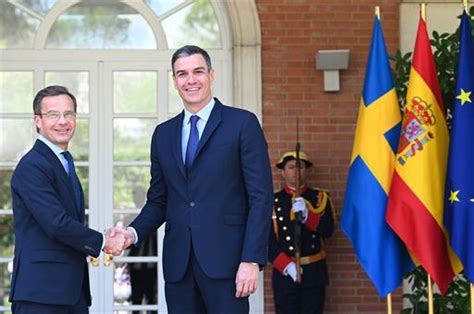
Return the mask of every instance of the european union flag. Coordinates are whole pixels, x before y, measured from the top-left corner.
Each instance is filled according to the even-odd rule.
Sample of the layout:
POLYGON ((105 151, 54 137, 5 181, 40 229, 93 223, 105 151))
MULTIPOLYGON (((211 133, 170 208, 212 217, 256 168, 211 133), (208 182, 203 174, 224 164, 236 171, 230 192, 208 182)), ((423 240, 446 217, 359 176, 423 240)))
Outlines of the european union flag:
POLYGON ((449 150, 448 168, 446 188, 446 198, 444 218, 444 223, 450 237, 450 243, 455 252, 462 261, 466 275, 472 284, 474 280, 474 144, 474 93, 474 49, 469 16, 464 12, 461 19, 460 34, 460 52, 458 63, 456 98, 453 108, 453 117, 451 125, 451 138, 449 150))
POLYGON ((394 169, 395 156, 400 135, 401 117, 397 96, 394 88, 388 56, 379 19, 375 18, 371 46, 369 54, 363 92, 359 112, 353 150, 347 184, 341 227, 350 240, 360 262, 375 286, 379 294, 383 297, 397 288, 401 283, 404 275, 414 267, 412 262, 403 243, 385 221, 386 206, 394 169))

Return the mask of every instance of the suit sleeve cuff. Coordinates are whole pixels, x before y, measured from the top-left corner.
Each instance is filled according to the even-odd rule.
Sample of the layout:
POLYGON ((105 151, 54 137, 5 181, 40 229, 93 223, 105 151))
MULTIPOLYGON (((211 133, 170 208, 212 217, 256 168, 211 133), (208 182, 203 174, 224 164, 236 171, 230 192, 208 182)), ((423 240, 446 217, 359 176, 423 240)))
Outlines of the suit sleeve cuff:
POLYGON ((305 225, 307 229, 313 232, 314 232, 319 225, 320 221, 320 215, 313 213, 310 211, 308 211, 308 216, 306 222, 305 220, 305 225))
POLYGON ((292 261, 292 260, 289 256, 282 252, 277 256, 273 262, 273 264, 274 268, 278 270, 279 272, 283 274, 286 268, 292 261))
POLYGON ((105 246, 106 239, 104 234, 102 234, 102 243, 100 251, 104 251, 103 250, 105 246))
POLYGON ((135 240, 133 244, 135 245, 138 241, 138 236, 136 231, 135 228, 129 226, 128 228, 127 226, 127 230, 131 231, 134 235, 134 238, 135 240))

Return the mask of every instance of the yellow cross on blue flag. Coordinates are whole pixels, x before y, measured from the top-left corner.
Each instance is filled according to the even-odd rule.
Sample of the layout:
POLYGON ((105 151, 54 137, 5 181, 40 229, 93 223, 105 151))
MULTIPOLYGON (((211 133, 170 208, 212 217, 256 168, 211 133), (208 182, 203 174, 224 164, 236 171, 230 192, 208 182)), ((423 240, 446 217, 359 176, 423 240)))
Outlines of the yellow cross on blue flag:
POLYGON ((375 19, 362 96, 360 105, 353 150, 347 183, 341 227, 349 239, 361 264, 376 288, 380 296, 384 297, 400 286, 404 275, 411 270, 414 266, 404 244, 385 221, 385 217, 388 194, 390 190, 401 125, 401 115, 392 77, 388 56, 379 18, 375 19))
POLYGON ((474 283, 474 144, 474 49, 469 16, 464 12, 461 18, 460 35, 460 50, 457 75, 456 98, 453 108, 453 116, 451 126, 451 137, 449 149, 448 168, 446 182, 444 224, 448 232, 452 248, 463 263, 465 273, 471 283, 474 283))

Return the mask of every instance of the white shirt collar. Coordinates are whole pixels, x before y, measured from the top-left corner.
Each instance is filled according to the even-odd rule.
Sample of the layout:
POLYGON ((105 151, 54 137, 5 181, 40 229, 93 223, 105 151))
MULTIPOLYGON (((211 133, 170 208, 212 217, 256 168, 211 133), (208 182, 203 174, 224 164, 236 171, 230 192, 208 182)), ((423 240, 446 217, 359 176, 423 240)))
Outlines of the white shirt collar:
POLYGON ((57 156, 60 156, 61 153, 65 151, 66 150, 64 150, 50 141, 46 138, 40 134, 39 134, 37 138, 39 140, 46 144, 57 156))
POLYGON ((200 110, 196 113, 192 113, 185 108, 184 109, 184 123, 189 123, 189 120, 192 115, 196 115, 199 116, 200 120, 205 123, 209 120, 210 115, 215 104, 215 102, 214 98, 211 98, 211 99, 207 105, 206 105, 200 110))

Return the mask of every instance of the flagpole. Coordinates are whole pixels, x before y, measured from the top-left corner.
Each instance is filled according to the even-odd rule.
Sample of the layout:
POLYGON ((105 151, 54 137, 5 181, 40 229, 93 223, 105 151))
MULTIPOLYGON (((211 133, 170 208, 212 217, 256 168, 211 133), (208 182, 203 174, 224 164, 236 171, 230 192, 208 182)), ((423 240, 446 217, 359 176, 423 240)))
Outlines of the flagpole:
POLYGON ((468 0, 463 0, 463 3, 464 9, 466 12, 467 14, 468 12, 468 0))
POLYGON ((381 19, 380 16, 380 6, 375 6, 375 14, 379 20, 381 19))
POLYGON ((471 314, 474 314, 474 284, 471 283, 470 286, 470 296, 471 310, 471 314))
POLYGON ((433 300, 433 295, 432 286, 431 277, 428 273, 427 275, 428 283, 428 312, 429 314, 433 314, 434 313, 433 300))
MULTIPOLYGON (((427 278, 428 284, 427 282, 428 290, 428 312, 429 314, 433 314, 434 313, 433 304, 433 295, 431 278, 429 274, 427 274, 427 278)), ((426 22, 426 3, 420 3, 420 14, 422 19, 426 22)))
MULTIPOLYGON (((388 293, 387 296, 387 314, 392 314, 392 297, 391 293, 388 293)), ((472 294, 471 292, 471 296, 472 298, 472 294)), ((472 289, 472 286, 471 287, 472 289)))
MULTIPOLYGON (((427 282, 428 290, 428 312, 429 314, 433 314, 434 313, 433 302, 433 295, 431 278, 429 274, 427 274, 427 278, 428 284, 427 282)), ((424 3, 420 3, 420 11, 421 17, 426 23, 426 4, 424 3)))
MULTIPOLYGON (((392 297, 391 293, 388 293, 386 298, 387 300, 387 314, 392 314, 392 297)), ((379 21, 381 20, 380 7, 381 6, 375 6, 374 11, 375 11, 375 15, 378 19, 379 21)))
POLYGON ((426 3, 420 3, 420 11, 421 17, 426 23, 426 3))

